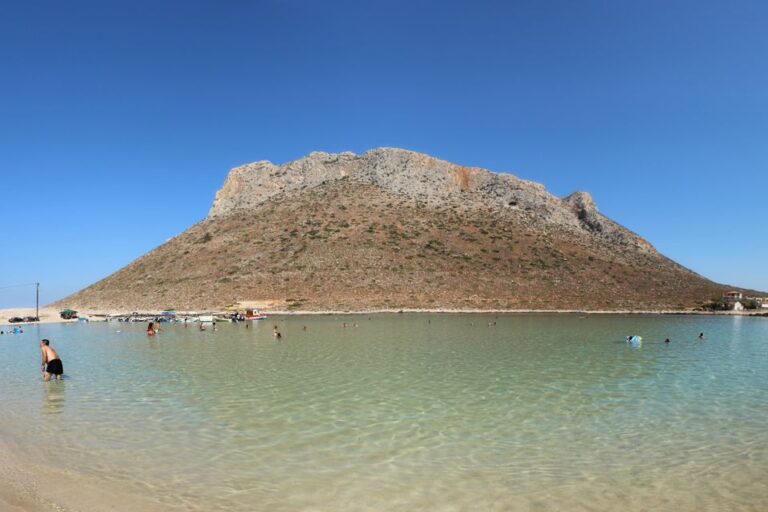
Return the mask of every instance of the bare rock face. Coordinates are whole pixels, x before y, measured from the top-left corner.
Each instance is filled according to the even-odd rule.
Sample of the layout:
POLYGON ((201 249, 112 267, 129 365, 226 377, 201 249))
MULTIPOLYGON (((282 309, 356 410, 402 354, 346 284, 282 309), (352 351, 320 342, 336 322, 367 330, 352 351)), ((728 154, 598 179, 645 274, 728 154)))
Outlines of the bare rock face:
POLYGON ((331 154, 323 152, 313 152, 303 158, 281 165, 276 165, 268 161, 259 161, 232 169, 222 187, 217 193, 208 217, 227 215, 235 211, 251 208, 278 194, 315 187, 329 181, 338 180, 355 172, 359 166, 356 162, 361 158, 350 152, 331 154))
POLYGON ((313 152, 302 158, 279 166, 265 160, 234 168, 217 194, 209 214, 209 218, 221 217, 252 208, 275 196, 308 189, 343 179, 352 180, 377 186, 388 192, 419 200, 431 206, 455 200, 469 206, 479 206, 517 210, 532 223, 539 223, 542 229, 569 229, 586 230, 615 244, 628 245, 642 251, 654 251, 653 247, 643 239, 600 214, 590 195, 585 192, 576 192, 562 199, 551 194, 539 183, 520 179, 508 173, 497 173, 475 167, 466 167, 437 159, 425 154, 394 148, 377 148, 359 155, 349 152, 337 153, 313 152))

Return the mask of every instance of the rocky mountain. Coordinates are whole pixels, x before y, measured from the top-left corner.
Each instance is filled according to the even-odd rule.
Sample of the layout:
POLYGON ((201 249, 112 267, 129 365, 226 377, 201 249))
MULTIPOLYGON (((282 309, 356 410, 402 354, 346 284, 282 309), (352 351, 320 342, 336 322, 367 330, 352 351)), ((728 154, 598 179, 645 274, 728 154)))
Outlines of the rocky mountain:
POLYGON ((587 192, 576 192, 562 199, 547 192, 542 185, 507 174, 458 165, 415 152, 391 148, 377 148, 362 154, 316 152, 280 166, 264 160, 233 169, 215 198, 207 218, 112 275, 63 300, 59 304, 86 310, 189 309, 219 308, 239 301, 273 302, 281 309, 319 310, 414 309, 683 309, 719 295, 725 289, 659 254, 647 241, 601 214, 587 192))

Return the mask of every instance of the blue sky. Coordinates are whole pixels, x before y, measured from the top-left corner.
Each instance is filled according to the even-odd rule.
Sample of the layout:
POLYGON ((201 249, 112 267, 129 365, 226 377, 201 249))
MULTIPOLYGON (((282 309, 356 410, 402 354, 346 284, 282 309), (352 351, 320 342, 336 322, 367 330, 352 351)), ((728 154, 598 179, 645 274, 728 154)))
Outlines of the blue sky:
MULTIPOLYGON (((6 2, 0 21, 0 216, 4 241, 0 256, 0 286, 41 281, 42 302, 50 302, 102 278, 204 217, 229 168, 254 160, 290 161, 314 150, 360 152, 376 146, 395 146, 425 152, 454 162, 508 172, 540 182, 558 196, 577 190, 591 191, 602 212, 647 238, 663 253, 714 280, 768 291, 768 2, 599 1, 471 2, 370 1, 326 2, 278 1, 79 2, 6 2)), ((33 288, 0 288, 0 307, 34 304, 33 288)))

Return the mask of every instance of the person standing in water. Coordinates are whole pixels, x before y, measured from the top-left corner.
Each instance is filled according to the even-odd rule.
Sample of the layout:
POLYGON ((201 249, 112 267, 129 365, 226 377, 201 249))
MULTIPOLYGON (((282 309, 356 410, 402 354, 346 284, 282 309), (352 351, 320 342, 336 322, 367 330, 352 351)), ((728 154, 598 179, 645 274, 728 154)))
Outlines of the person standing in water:
POLYGON ((56 380, 62 380, 63 376, 63 365, 59 356, 55 350, 49 346, 49 339, 41 339, 40 346, 42 357, 41 370, 43 373, 43 381, 50 381, 52 376, 56 376, 56 380))
POLYGON ((154 325, 154 322, 149 322, 146 333, 147 333, 148 336, 153 336, 157 333, 156 332, 154 325))

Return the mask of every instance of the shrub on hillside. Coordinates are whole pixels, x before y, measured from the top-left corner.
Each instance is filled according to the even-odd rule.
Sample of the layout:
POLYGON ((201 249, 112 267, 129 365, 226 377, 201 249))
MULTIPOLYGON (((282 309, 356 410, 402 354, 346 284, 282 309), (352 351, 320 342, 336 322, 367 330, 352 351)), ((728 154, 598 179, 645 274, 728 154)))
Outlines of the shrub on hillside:
POLYGON ((745 299, 741 300, 741 302, 745 309, 752 310, 761 308, 761 304, 758 300, 751 298, 753 299, 745 299))
POLYGON ((707 310, 716 311, 723 311, 731 309, 730 304, 722 298, 718 298, 708 302, 703 305, 703 309, 707 310))

